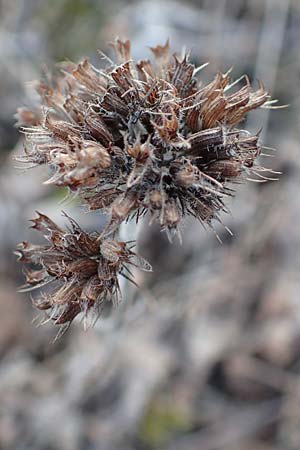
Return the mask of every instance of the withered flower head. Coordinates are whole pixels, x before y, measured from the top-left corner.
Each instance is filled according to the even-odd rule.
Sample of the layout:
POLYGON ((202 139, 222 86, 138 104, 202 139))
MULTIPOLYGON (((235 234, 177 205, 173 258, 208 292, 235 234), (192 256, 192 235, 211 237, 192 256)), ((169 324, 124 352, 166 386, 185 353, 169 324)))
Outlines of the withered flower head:
POLYGON ((247 77, 242 78, 244 85, 239 88, 230 81, 229 73, 218 73, 210 84, 203 86, 197 75, 199 71, 190 61, 189 54, 177 55, 171 53, 169 43, 151 49, 154 57, 154 63, 147 59, 134 64, 130 51, 130 42, 115 41, 114 46, 117 58, 116 64, 109 60, 108 66, 103 69, 95 68, 87 59, 77 65, 68 64, 54 86, 39 82, 37 88, 41 98, 41 111, 19 110, 19 123, 24 125, 23 130, 26 136, 24 161, 36 164, 47 164, 53 169, 48 183, 67 187, 72 191, 77 191, 91 210, 106 210, 111 218, 104 234, 113 233, 124 220, 148 213, 151 221, 157 220, 162 229, 166 229, 170 237, 176 232, 184 216, 191 215, 210 226, 214 219, 220 220, 219 213, 226 210, 223 198, 234 194, 231 184, 246 178, 251 174, 263 177, 260 173, 263 169, 255 164, 260 151, 258 136, 238 128, 248 112, 267 103, 269 96, 261 84, 257 91, 252 91, 247 77))
POLYGON ((155 219, 171 239, 174 233, 178 233, 183 218, 189 215, 210 226, 226 208, 224 198, 234 195, 233 184, 253 176, 265 180, 265 169, 256 164, 260 149, 258 137, 239 127, 249 111, 269 103, 269 95, 261 84, 256 91, 252 90, 247 76, 231 83, 229 74, 218 73, 210 84, 203 84, 197 75, 202 67, 197 68, 191 63, 189 54, 171 54, 169 43, 151 49, 155 61, 146 59, 135 63, 131 56, 129 41, 123 42, 117 39, 113 45, 117 59, 116 64, 107 58, 107 67, 98 70, 87 59, 77 65, 70 63, 63 66, 62 75, 52 84, 41 82, 36 85, 42 103, 33 111, 20 107, 16 116, 25 135, 24 154, 20 159, 31 165, 46 164, 52 174, 46 183, 66 187, 77 193, 90 210, 102 210, 109 214, 108 223, 103 233, 86 233, 69 217, 70 227, 66 232, 41 213, 34 221, 34 228, 43 232, 48 240, 48 245, 38 246, 23 242, 18 249, 20 259, 31 264, 26 274, 27 282, 25 289, 36 288, 53 282, 53 291, 46 291, 36 303, 37 308, 47 310, 56 324, 67 325, 81 312, 85 317, 92 311, 99 312, 106 302, 117 303, 120 296, 118 275, 133 279, 128 265, 141 265, 147 270, 150 266, 133 252, 131 244, 114 240, 120 224, 133 216, 137 220, 146 214, 152 223, 155 219))
POLYGON ((49 311, 49 318, 54 320, 55 324, 68 326, 78 314, 83 313, 84 317, 95 312, 97 317, 105 305, 110 302, 114 305, 118 304, 120 298, 119 275, 123 276, 134 282, 131 278, 132 274, 128 266, 134 266, 146 270, 151 270, 150 265, 142 258, 137 256, 132 249, 135 244, 108 239, 102 239, 98 233, 88 233, 82 230, 76 222, 65 214, 69 221, 70 225, 66 230, 60 228, 44 214, 38 213, 38 217, 33 220, 33 228, 42 232, 48 241, 48 245, 36 245, 26 242, 20 243, 17 248, 19 259, 30 265, 26 272, 26 283, 23 287, 23 291, 35 289, 53 283, 53 289, 49 292, 45 292, 34 302, 37 309, 49 311))

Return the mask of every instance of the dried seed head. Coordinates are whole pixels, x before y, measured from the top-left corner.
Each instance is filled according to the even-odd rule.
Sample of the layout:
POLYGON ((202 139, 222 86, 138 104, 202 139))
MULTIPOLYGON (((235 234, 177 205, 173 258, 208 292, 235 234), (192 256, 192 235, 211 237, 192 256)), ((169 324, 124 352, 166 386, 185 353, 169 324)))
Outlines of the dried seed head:
POLYGON ((110 239, 102 239, 98 233, 85 233, 74 220, 65 215, 69 221, 70 227, 64 231, 45 215, 38 213, 38 217, 33 220, 33 228, 41 231, 48 240, 49 244, 39 246, 24 242, 18 245, 17 252, 20 260, 30 265, 26 272, 26 283, 21 290, 25 291, 35 289, 50 283, 54 284, 54 290, 43 294, 34 303, 38 309, 49 311, 49 316, 58 325, 69 324, 79 313, 87 314, 98 311, 108 302, 118 303, 120 298, 118 275, 124 275, 125 268, 131 265, 140 267, 144 270, 151 270, 150 266, 132 251, 132 245, 110 239))
POLYGON ((211 225, 214 218, 219 220, 219 214, 224 208, 223 198, 228 192, 229 183, 248 177, 249 173, 259 176, 260 167, 256 165, 256 159, 260 152, 258 137, 237 128, 248 112, 267 103, 269 97, 261 83, 257 91, 252 91, 248 78, 244 76, 244 83, 239 89, 230 80, 229 74, 217 73, 212 82, 204 86, 195 75, 198 71, 189 59, 189 53, 180 57, 171 53, 169 41, 164 45, 151 48, 156 63, 144 59, 135 65, 131 57, 130 42, 117 39, 113 45, 118 63, 99 70, 86 60, 79 64, 67 64, 55 88, 41 83, 37 86, 43 108, 42 117, 28 110, 19 109, 19 124, 25 125, 24 129, 26 137, 24 160, 31 163, 52 165, 56 172, 47 183, 68 187, 73 191, 77 191, 90 209, 105 209, 112 216, 105 234, 112 233, 121 222, 131 216, 139 217, 146 212, 164 228, 175 231, 185 215, 190 214, 211 225))
POLYGON ((220 213, 227 210, 223 197, 234 195, 233 183, 254 176, 265 182, 267 170, 257 165, 257 158, 260 154, 259 137, 239 128, 249 111, 268 104, 269 96, 262 84, 253 92, 247 76, 231 84, 229 73, 217 73, 211 83, 203 85, 197 74, 200 70, 191 63, 189 53, 180 57, 171 53, 169 42, 151 49, 155 62, 145 59, 135 64, 131 55, 130 42, 117 39, 113 45, 116 55, 117 63, 101 69, 96 68, 86 59, 78 65, 71 63, 65 64, 62 75, 54 87, 42 82, 35 85, 42 102, 37 110, 19 109, 17 115, 18 123, 25 135, 24 155, 18 159, 31 165, 44 164, 50 166, 51 178, 45 183, 68 187, 70 191, 78 193, 90 210, 103 210, 109 214, 108 225, 102 234, 85 232, 69 217, 71 227, 66 231, 61 229, 46 216, 39 213, 32 226, 46 235, 50 245, 38 246, 25 242, 19 245, 18 252, 21 260, 37 266, 26 270, 26 288, 35 288, 55 281, 55 289, 50 293, 46 292, 35 303, 37 307, 50 312, 50 317, 58 324, 69 324, 81 311, 85 317, 91 311, 99 309, 107 301, 117 302, 119 297, 118 275, 123 275, 127 265, 140 266, 149 271, 149 264, 132 252, 130 244, 107 238, 115 235, 121 223, 133 217, 137 220, 147 213, 152 223, 155 219, 170 238, 180 231, 180 224, 187 214, 212 227, 214 220, 220 221, 220 213))

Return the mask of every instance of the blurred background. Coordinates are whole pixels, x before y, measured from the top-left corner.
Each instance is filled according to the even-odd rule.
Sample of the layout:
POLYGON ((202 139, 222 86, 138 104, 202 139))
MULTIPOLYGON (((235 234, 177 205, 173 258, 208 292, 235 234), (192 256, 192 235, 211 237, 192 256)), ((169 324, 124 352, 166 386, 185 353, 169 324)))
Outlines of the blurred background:
POLYGON ((300 450, 300 312, 299 299, 300 277, 300 161, 299 157, 300 91, 300 0, 187 0, 183 1, 151 0, 134 1, 116 0, 0 0, 0 387, 0 450, 300 450), (85 332, 81 324, 76 322, 62 338, 52 343, 57 331, 51 323, 38 328, 33 321, 37 313, 26 296, 16 293, 22 281, 22 274, 13 254, 16 243, 24 239, 37 239, 28 229, 28 220, 37 208, 60 222, 60 208, 72 214, 86 229, 97 230, 102 219, 98 215, 86 214, 75 204, 60 205, 65 193, 42 185, 47 176, 44 168, 23 172, 11 158, 23 149, 20 137, 14 125, 14 114, 18 106, 32 106, 36 100, 31 81, 55 69, 55 63, 68 59, 76 61, 87 55, 97 65, 102 64, 96 49, 112 54, 108 43, 116 36, 132 39, 133 55, 137 58, 150 56, 148 46, 164 43, 169 36, 173 50, 192 49, 192 59, 196 64, 211 63, 201 74, 205 81, 211 80, 217 70, 227 71, 231 66, 234 79, 246 72, 255 86, 259 78, 281 104, 291 105, 286 109, 255 111, 244 126, 256 132, 263 126, 262 139, 273 158, 263 158, 263 164, 283 173, 279 181, 239 186, 237 198, 230 202, 232 216, 223 216, 224 223, 233 231, 233 238, 220 227, 221 246, 212 232, 207 232, 197 223, 187 222, 183 231, 183 245, 169 243, 154 227, 142 229, 141 252, 154 266, 154 274, 139 276, 140 290, 132 293, 132 299, 111 317, 99 321, 96 327, 85 332))

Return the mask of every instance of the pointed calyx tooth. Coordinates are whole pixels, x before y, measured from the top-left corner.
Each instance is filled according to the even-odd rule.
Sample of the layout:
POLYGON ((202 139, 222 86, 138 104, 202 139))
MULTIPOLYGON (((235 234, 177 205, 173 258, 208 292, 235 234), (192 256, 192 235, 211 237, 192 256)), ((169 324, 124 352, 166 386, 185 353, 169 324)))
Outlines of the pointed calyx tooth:
POLYGON ((169 39, 168 38, 165 44, 166 45, 158 45, 155 47, 150 47, 150 49, 153 54, 154 55, 156 64, 160 67, 164 66, 168 66, 170 62, 170 50, 171 52, 169 39))
POLYGON ((78 64, 77 67, 72 70, 72 74, 74 78, 88 90, 92 93, 95 92, 102 92, 104 93, 108 86, 107 79, 103 76, 99 75, 99 73, 87 59, 84 59, 82 63, 78 64))

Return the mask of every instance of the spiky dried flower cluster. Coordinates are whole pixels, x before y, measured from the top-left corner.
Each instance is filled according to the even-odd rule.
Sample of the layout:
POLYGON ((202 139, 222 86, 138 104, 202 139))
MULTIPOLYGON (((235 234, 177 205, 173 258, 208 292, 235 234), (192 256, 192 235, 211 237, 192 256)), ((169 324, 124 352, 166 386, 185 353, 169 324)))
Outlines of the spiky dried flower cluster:
POLYGON ((118 304, 121 296, 118 279, 118 275, 123 276, 133 282, 131 275, 130 266, 138 267, 144 270, 151 270, 150 265, 133 251, 134 244, 100 237, 99 233, 85 233, 76 222, 65 214, 71 224, 67 230, 63 230, 44 214, 38 213, 38 217, 33 220, 33 228, 42 232, 48 241, 49 245, 34 245, 27 242, 20 243, 17 248, 17 253, 21 261, 32 265, 26 272, 26 284, 21 288, 22 292, 44 286, 50 283, 55 285, 51 293, 45 293, 34 303, 38 309, 50 311, 49 317, 58 325, 69 325, 79 313, 83 313, 86 319, 88 314, 95 313, 96 318, 107 303, 118 304))
MULTIPOLYGON (((189 54, 173 55, 168 42, 151 49, 155 61, 143 60, 135 64, 131 57, 129 41, 116 40, 114 46, 118 64, 108 60, 107 68, 99 70, 86 60, 77 65, 67 64, 54 87, 42 82, 36 87, 41 98, 41 107, 37 112, 22 108, 17 112, 18 122, 25 134, 25 153, 21 160, 34 165, 46 164, 52 171, 48 184, 67 187, 77 193, 90 210, 103 210, 110 216, 102 237, 109 236, 117 231, 121 223, 133 217, 137 220, 147 212, 151 222, 155 219, 171 238, 174 233, 180 233, 180 224, 185 216, 190 215, 211 226, 214 220, 220 220, 219 213, 225 210, 224 197, 234 195, 232 183, 238 182, 252 174, 265 178, 260 172, 265 171, 256 162, 260 149, 257 136, 237 127, 248 112, 268 103, 269 97, 262 84, 256 91, 252 91, 247 77, 241 77, 245 84, 240 88, 234 88, 237 82, 231 83, 229 74, 218 73, 210 84, 204 86, 196 76, 199 71, 189 60, 189 54)), ((76 299, 78 311, 82 293, 92 288, 82 288, 83 281, 75 288, 70 282, 54 294, 55 304, 68 298, 63 314, 68 313, 73 297, 65 292, 77 288, 76 299)), ((49 275, 65 280, 65 270, 69 270, 61 253, 54 248, 49 275)), ((22 250, 26 260, 33 261, 37 255, 34 249, 27 243, 22 250)), ((94 272, 90 279, 94 290, 99 282, 94 272)), ((51 225, 51 235, 63 238, 51 225)), ((39 262, 45 265, 48 260, 40 256, 39 262)), ((80 234, 79 247, 81 240, 87 234, 80 234)), ((92 263, 85 270, 90 273, 92 263)), ((94 239, 85 237, 86 243, 94 239)), ((107 287, 100 294, 106 295, 107 287)), ((113 289, 117 290, 116 279, 113 289)))

